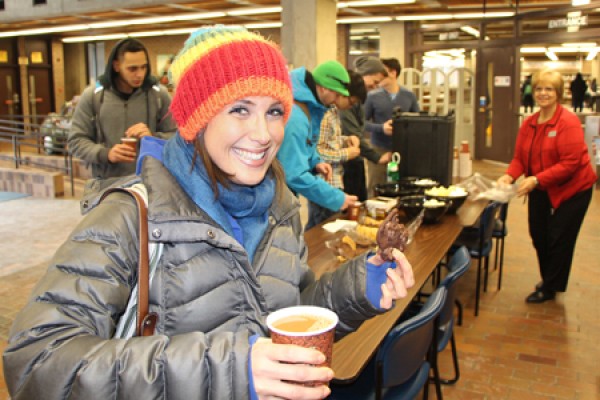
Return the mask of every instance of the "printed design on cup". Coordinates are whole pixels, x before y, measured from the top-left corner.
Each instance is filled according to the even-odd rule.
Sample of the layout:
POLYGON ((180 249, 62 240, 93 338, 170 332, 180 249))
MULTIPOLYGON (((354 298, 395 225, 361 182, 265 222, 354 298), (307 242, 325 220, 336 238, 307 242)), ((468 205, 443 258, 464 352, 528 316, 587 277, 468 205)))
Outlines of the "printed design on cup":
MULTIPOLYGON (((293 344, 304 347, 317 349, 323 353, 326 357, 325 366, 331 366, 333 345, 335 332, 335 328, 338 322, 338 317, 334 312, 326 308, 311 306, 296 306, 278 310, 268 316, 266 321, 271 333, 271 338, 273 343, 282 344, 293 344)), ((306 386, 313 386, 319 384, 319 382, 306 382, 306 386)))

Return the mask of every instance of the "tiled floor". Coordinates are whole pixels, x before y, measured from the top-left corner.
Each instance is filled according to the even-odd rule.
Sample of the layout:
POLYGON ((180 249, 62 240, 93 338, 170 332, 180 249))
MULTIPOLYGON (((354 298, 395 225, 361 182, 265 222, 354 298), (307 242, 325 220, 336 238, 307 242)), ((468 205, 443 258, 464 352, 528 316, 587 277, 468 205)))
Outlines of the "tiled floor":
MULTIPOLYGON (((526 205, 519 199, 510 203, 508 221, 509 235, 506 240, 505 266, 502 289, 496 290, 497 272, 491 274, 489 291, 483 295, 479 317, 473 317, 475 268, 470 271, 461 282, 460 298, 465 306, 463 326, 455 328, 462 376, 456 385, 443 387, 444 399, 522 399, 575 400, 600 399, 600 379, 598 335, 600 331, 600 245, 600 193, 596 191, 581 232, 577 248, 568 292, 557 297, 556 301, 538 305, 527 305, 523 300, 539 279, 535 255, 527 232, 526 205)), ((4 350, 10 325, 17 311, 22 307, 34 285, 44 272, 44 264, 78 219, 76 200, 39 200, 28 198, 4 203, 0 206, 0 232, 2 240, 0 251, 0 274, 4 271, 12 272, 0 277, 0 351, 4 350)), ((477 161, 473 169, 495 179, 502 172, 502 166, 477 161)), ((442 372, 450 370, 450 350, 441 356, 442 372)), ((0 383, 0 400, 8 397, 3 379, 0 383)))

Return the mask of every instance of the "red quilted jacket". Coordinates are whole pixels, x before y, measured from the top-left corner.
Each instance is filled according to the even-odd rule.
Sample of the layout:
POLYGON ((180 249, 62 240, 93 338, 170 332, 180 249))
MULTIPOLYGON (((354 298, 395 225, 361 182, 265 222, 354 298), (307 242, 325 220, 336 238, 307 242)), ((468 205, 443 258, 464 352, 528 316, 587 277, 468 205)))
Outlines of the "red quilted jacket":
POLYGON ((580 121, 575 114, 558 105, 553 117, 548 121, 542 124, 538 124, 539 111, 524 121, 519 131, 514 156, 506 172, 515 179, 522 175, 529 176, 535 175, 539 181, 539 189, 547 191, 553 207, 558 208, 563 202, 579 192, 588 189, 593 185, 597 178, 591 165, 589 155, 580 121))

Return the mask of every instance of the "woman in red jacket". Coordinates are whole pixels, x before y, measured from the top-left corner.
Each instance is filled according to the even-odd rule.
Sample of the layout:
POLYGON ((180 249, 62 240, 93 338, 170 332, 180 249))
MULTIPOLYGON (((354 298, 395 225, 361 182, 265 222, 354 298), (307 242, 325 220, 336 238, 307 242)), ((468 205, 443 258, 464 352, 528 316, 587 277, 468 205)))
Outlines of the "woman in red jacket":
POLYGON ((540 110, 525 120, 520 129, 517 139, 514 157, 504 175, 498 179, 498 184, 511 184, 523 174, 524 178, 519 182, 517 195, 522 196, 529 195, 528 210, 529 231, 537 254, 542 281, 536 285, 536 290, 525 299, 529 303, 540 303, 554 299, 556 292, 566 291, 577 236, 592 196, 592 187, 597 178, 591 166, 590 159, 580 122, 577 116, 560 105, 564 87, 564 83, 560 74, 552 70, 542 70, 534 75, 533 82, 535 100, 540 110))

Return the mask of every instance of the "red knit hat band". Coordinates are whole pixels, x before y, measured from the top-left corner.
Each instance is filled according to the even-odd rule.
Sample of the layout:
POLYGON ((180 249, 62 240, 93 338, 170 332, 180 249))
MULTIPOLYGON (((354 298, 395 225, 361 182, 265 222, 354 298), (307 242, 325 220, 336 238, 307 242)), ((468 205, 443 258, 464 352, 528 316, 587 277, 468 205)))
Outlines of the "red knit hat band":
MULTIPOLYGON (((187 119, 181 123, 178 122, 180 135, 187 140, 193 140, 215 115, 219 113, 224 107, 243 97, 260 96, 269 96, 277 99, 282 102, 285 111, 284 120, 287 121, 292 107, 293 100, 287 100, 292 98, 292 90, 288 85, 280 80, 269 77, 248 77, 247 79, 235 81, 218 89, 196 108, 182 117, 187 119), (244 96, 238 97, 237 93, 244 92, 244 96), (231 101, 227 100, 236 97, 231 101), (203 128, 198 129, 199 126, 203 128)), ((177 116, 173 115, 176 120, 177 116)))
POLYGON ((213 30, 204 29, 191 36, 184 48, 173 62, 174 70, 170 72, 176 77, 177 86, 171 105, 171 112, 180 129, 180 134, 187 140, 193 140, 205 127, 208 121, 214 117, 226 105, 248 96, 272 96, 283 104, 286 120, 291 110, 293 101, 291 85, 285 60, 280 51, 274 45, 260 36, 236 27, 214 27, 213 30), (197 54, 195 58, 189 56, 197 54))

